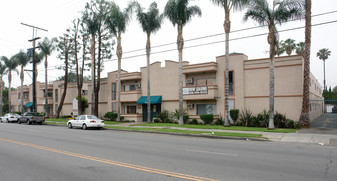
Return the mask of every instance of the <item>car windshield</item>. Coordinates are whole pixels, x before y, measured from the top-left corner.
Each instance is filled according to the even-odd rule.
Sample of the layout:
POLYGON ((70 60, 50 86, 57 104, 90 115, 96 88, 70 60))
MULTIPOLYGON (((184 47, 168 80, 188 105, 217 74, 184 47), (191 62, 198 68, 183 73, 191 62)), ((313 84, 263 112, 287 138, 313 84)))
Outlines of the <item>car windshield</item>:
POLYGON ((87 118, 90 119, 99 119, 97 117, 92 115, 88 115, 87 118))

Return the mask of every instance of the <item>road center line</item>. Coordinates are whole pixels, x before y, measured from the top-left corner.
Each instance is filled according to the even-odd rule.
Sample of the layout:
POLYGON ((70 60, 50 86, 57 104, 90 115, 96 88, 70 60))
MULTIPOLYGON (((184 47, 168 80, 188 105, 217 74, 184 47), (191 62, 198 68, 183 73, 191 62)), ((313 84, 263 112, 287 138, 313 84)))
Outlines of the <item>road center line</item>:
POLYGON ((11 143, 15 144, 29 147, 38 149, 52 152, 65 155, 84 159, 89 160, 95 161, 108 164, 132 169, 147 172, 163 175, 179 178, 188 180, 199 181, 217 181, 217 180, 206 178, 189 175, 173 172, 158 169, 147 167, 126 163, 111 160, 85 155, 73 152, 70 152, 53 148, 38 145, 17 141, 8 139, 4 139, 0 138, 0 141, 11 143))
POLYGON ((239 155, 237 154, 224 153, 218 152, 207 151, 197 150, 191 149, 187 149, 184 151, 192 152, 203 153, 212 154, 223 155, 228 156, 232 156, 236 157, 239 155))

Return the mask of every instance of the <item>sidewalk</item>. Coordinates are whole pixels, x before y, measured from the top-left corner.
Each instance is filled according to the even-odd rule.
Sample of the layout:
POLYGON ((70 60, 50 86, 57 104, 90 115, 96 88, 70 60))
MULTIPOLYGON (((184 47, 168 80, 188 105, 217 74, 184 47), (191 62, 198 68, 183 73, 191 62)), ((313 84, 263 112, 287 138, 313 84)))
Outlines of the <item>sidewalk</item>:
POLYGON ((337 135, 335 134, 328 134, 302 133, 302 131, 298 131, 298 133, 279 133, 265 132, 243 131, 224 130, 214 129, 196 129, 190 128, 168 127, 163 127, 141 126, 131 126, 137 123, 123 123, 125 124, 110 125, 108 126, 125 127, 132 127, 130 126, 137 128, 160 128, 173 129, 184 130, 199 131, 220 132, 224 132, 243 133, 262 134, 262 137, 268 138, 269 141, 284 142, 308 143, 310 143, 324 145, 330 145, 337 146, 337 135))

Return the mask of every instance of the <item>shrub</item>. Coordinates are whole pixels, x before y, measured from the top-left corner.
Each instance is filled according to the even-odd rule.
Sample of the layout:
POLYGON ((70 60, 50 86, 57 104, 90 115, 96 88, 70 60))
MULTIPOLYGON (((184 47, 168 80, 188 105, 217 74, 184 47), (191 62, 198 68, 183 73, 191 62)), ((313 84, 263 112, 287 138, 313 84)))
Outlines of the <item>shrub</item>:
POLYGON ((160 123, 160 119, 156 118, 153 119, 154 123, 160 123))
POLYGON ((234 126, 239 117, 239 110, 237 109, 233 109, 231 110, 230 111, 230 116, 233 120, 234 122, 234 126))
POLYGON ((260 127, 260 121, 258 117, 257 116, 253 116, 249 125, 251 127, 260 127))
POLYGON ((162 122, 166 122, 166 121, 169 117, 169 112, 166 110, 165 110, 161 111, 161 112, 156 114, 155 117, 157 118, 162 122))
POLYGON ((287 123, 287 128, 295 128, 295 122, 293 120, 289 120, 288 118, 287 123))
POLYGON ((198 123, 197 119, 194 119, 189 123, 192 124, 198 125, 198 123))
POLYGON ((200 114, 200 118, 204 123, 205 124, 210 124, 214 119, 214 115, 212 114, 202 114, 201 116, 200 114))
POLYGON ((21 112, 13 112, 11 113, 21 115, 21 112))
POLYGON ((274 116, 274 124, 276 128, 287 128, 287 119, 285 115, 277 112, 276 113, 274 116))
POLYGON ((246 127, 249 125, 250 125, 251 122, 253 117, 253 113, 249 110, 245 109, 246 110, 240 111, 243 113, 240 113, 240 120, 245 128, 246 127))
POLYGON ((217 119, 217 122, 216 120, 215 125, 223 125, 223 121, 221 119, 217 119))
POLYGON ((187 115, 183 115, 183 120, 184 124, 186 124, 188 120, 189 116, 187 115))
POLYGON ((105 113, 105 115, 103 117, 110 120, 111 121, 115 121, 117 117, 117 113, 109 112, 105 113))
POLYGON ((237 121, 239 122, 236 122, 235 126, 243 126, 243 123, 241 121, 237 121))
POLYGON ((72 116, 70 115, 62 115, 64 116, 59 117, 63 119, 72 118, 72 116))
POLYGON ((266 110, 264 110, 264 111, 258 114, 257 118, 259 119, 260 123, 260 127, 268 127, 269 123, 269 112, 266 110))

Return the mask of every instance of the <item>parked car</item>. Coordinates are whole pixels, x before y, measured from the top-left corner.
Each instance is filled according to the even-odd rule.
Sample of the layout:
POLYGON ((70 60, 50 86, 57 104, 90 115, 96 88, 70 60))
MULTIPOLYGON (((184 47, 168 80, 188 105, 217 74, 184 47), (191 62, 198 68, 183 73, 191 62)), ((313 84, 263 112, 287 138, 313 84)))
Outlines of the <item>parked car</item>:
POLYGON ((45 118, 42 114, 34 112, 28 112, 24 113, 18 120, 18 123, 21 124, 21 123, 34 124, 32 123, 41 125, 45 120, 45 118))
POLYGON ((69 120, 67 123, 68 128, 78 127, 82 127, 82 129, 86 130, 88 128, 93 127, 97 127, 95 128, 99 129, 103 128, 104 125, 104 121, 100 119, 93 115, 79 115, 79 116, 72 120, 69 120))
POLYGON ((1 122, 8 122, 6 123, 17 122, 19 118, 20 117, 21 117, 20 115, 11 113, 9 113, 5 114, 2 118, 1 116, 1 122))

